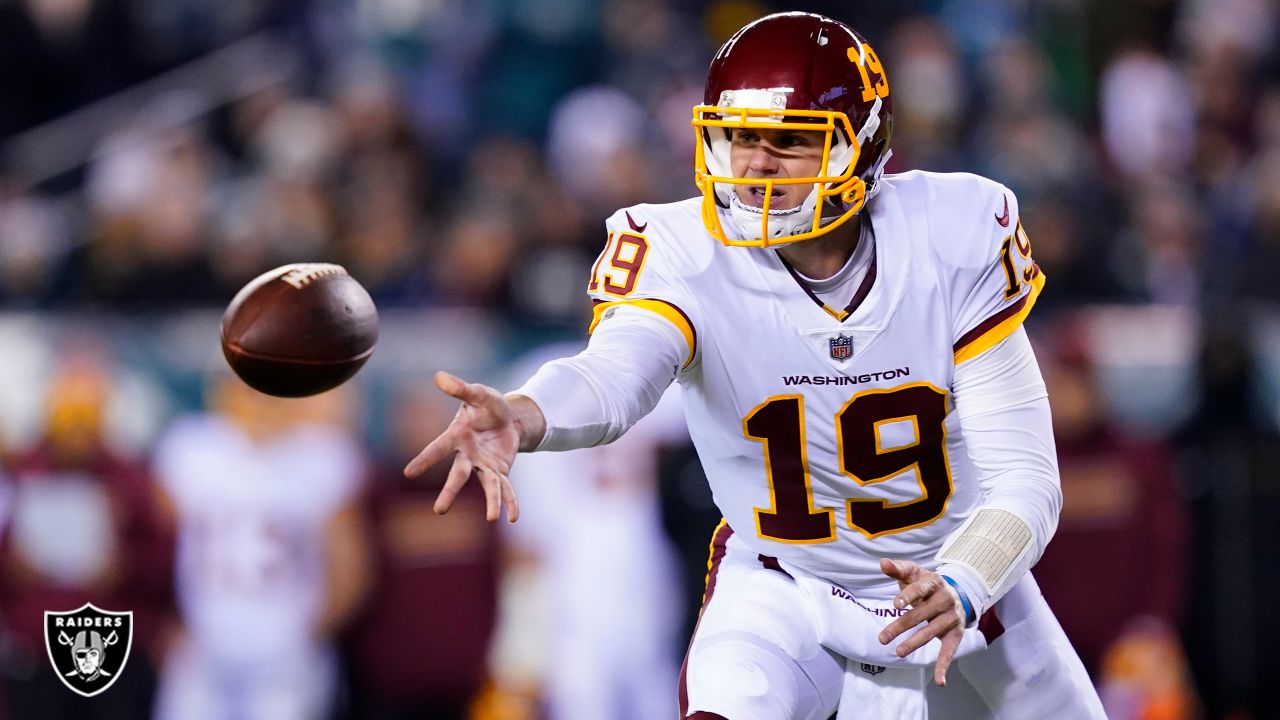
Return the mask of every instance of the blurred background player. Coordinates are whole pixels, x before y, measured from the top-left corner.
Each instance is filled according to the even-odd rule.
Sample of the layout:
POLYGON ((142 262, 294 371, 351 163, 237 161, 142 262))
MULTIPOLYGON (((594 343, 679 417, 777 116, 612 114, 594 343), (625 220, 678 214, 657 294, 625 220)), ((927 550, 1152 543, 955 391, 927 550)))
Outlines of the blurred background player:
POLYGON ((1088 326, 1064 317, 1055 336, 1046 339, 1043 357, 1046 383, 1054 403, 1053 421, 1063 492, 1063 508, 1054 540, 1035 569, 1043 591, 1099 688, 1110 718, 1192 718, 1196 712, 1185 656, 1176 640, 1176 629, 1185 623, 1187 510, 1172 449, 1158 440, 1142 438, 1114 425, 1104 414, 1096 368, 1086 346, 1088 326), (1139 576, 1144 579, 1132 592, 1117 594, 1097 591, 1139 576))
POLYGON ((2 663, 10 717, 84 718, 143 717, 149 712, 164 631, 172 621, 171 573, 173 540, 154 499, 145 463, 110 448, 103 433, 111 397, 113 372, 100 348, 89 342, 68 351, 58 364, 49 384, 43 433, 32 446, 22 449, 8 464, 8 521, 0 535, 0 616, 4 625, 2 663), (45 647, 44 610, 72 611, 88 602, 110 611, 133 611, 133 637, 125 672, 108 693, 87 699, 68 692, 48 667, 45 647))
POLYGON ((157 718, 299 720, 327 718, 334 712, 338 677, 337 653, 333 640, 365 594, 371 565, 358 497, 367 470, 363 453, 342 422, 354 411, 340 391, 290 403, 255 392, 230 375, 219 372, 209 388, 209 412, 178 420, 157 447, 153 471, 177 525, 176 583, 182 626, 167 655, 156 706, 157 718))
MULTIPOLYGON (((418 381, 397 388, 390 415, 392 441, 377 454, 366 501, 374 551, 372 592, 344 634, 346 668, 351 684, 351 720, 465 720, 488 677, 488 641, 497 615, 500 549, 498 528, 483 520, 483 493, 476 488, 458 500, 476 514, 439 516, 433 512, 434 496, 444 481, 442 471, 415 482, 403 477, 400 459, 445 427, 455 409, 418 381)), ((532 598, 520 597, 516 602, 532 603, 532 598)))
MULTIPOLYGON (((671 716, 673 712, 671 693, 678 675, 679 632, 688 602, 681 596, 673 547, 663 530, 658 493, 658 456, 662 446, 689 442, 677 388, 672 388, 654 410, 617 442, 602 447, 527 456, 513 471, 514 481, 520 485, 525 521, 506 527, 508 570, 495 656, 497 668, 524 668, 526 672, 503 671, 509 689, 528 692, 531 686, 542 699, 548 720, 569 720, 592 717, 638 720, 671 716)), ((518 362, 511 381, 519 385, 547 360, 570 356, 583 347, 578 343, 550 345, 518 362)))

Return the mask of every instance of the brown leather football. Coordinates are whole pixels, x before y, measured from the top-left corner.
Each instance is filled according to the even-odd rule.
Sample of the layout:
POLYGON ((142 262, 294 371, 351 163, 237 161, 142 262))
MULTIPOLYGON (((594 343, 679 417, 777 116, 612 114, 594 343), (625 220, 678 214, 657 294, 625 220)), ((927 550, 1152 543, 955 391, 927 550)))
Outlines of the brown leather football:
POLYGON ((257 277, 237 293, 223 315, 221 326, 221 347, 230 366, 248 385, 266 394, 281 397, 302 397, 333 389, 354 375, 370 357, 378 337, 377 309, 367 291, 340 266, 321 262, 284 265, 257 277))

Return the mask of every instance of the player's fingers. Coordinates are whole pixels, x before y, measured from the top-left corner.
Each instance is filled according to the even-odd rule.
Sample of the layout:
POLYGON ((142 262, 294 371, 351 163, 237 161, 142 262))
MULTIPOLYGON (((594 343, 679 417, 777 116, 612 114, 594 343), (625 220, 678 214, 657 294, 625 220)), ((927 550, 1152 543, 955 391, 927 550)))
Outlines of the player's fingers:
POLYGON ((455 499, 469 478, 472 470, 472 463, 463 455, 459 454, 455 459, 443 487, 439 493, 434 505, 434 511, 439 514, 444 514, 451 508, 455 499))
POLYGON ((882 558, 880 562, 880 566, 883 573, 890 577, 896 579, 899 583, 900 588, 904 587, 915 579, 923 569, 917 564, 909 561, 899 561, 886 558, 882 558))
POLYGON ((470 405, 481 405, 490 395, 486 386, 476 383, 469 383, 445 371, 438 371, 435 378, 437 386, 441 391, 470 405))
POLYGON ((503 502, 506 509, 508 522, 513 523, 517 521, 519 516, 519 504, 513 487, 508 477, 504 474, 499 475, 499 483, 503 502))
POLYGON ((477 468, 477 476, 484 490, 486 498, 486 521, 493 522, 499 519, 501 508, 501 492, 496 474, 489 468, 477 468))
POLYGON ((903 633, 944 613, 950 606, 950 599, 939 595, 934 595, 913 604, 911 609, 883 628, 879 636, 880 644, 887 644, 903 633))
POLYGON ((414 458, 406 466, 403 473, 410 478, 415 478, 456 449, 454 445, 454 436, 450 431, 446 431, 432 441, 414 458))
POLYGON ((946 687, 946 675, 957 651, 962 637, 962 632, 949 632, 941 638, 942 645, 935 668, 934 677, 935 684, 941 687, 946 687))
POLYGON ((918 615, 912 615, 917 612, 914 610, 901 616, 882 629, 878 637, 879 642, 883 645, 888 644, 903 633, 919 624, 918 615))
POLYGON ((919 605, 900 616, 882 629, 879 638, 882 645, 886 645, 904 633, 932 619, 936 614, 926 605, 919 605))
POLYGON ((929 573, 920 577, 903 588, 894 598, 894 606, 899 609, 917 604, 937 592, 941 578, 935 574, 929 573))
POLYGON ((462 393, 464 393, 466 388, 466 383, 456 376, 444 371, 438 371, 435 376, 435 381, 438 388, 443 392, 455 398, 462 399, 462 393))
POLYGON ((904 657, 923 646, 931 640, 944 634, 954 627, 956 622, 954 617, 944 614, 936 617, 927 624, 908 637, 896 647, 896 654, 900 657, 904 657))

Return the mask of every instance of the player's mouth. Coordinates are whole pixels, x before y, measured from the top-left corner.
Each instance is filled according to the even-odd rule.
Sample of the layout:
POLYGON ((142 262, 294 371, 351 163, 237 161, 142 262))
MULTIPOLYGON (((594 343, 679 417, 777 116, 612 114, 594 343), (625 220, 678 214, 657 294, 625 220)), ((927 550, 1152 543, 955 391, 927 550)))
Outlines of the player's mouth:
POLYGON ((771 192, 767 192, 765 186, 752 186, 748 188, 747 195, 744 199, 747 203, 759 207, 763 207, 767 196, 770 200, 770 207, 774 209, 778 209, 779 204, 783 203, 786 196, 785 191, 777 187, 773 188, 771 192))

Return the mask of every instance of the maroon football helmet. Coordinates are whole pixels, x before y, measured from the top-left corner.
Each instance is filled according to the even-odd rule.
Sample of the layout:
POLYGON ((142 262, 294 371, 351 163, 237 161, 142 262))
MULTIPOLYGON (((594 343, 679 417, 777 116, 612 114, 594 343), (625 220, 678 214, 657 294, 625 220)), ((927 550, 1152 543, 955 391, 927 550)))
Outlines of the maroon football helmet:
POLYGON ((769 15, 744 26, 721 47, 710 65, 703 104, 693 108, 693 124, 698 135, 695 180, 704 196, 702 217, 709 231, 726 245, 763 247, 819 237, 844 223, 862 209, 887 161, 892 125, 892 106, 887 77, 874 50, 859 34, 841 22, 813 13, 790 12, 769 15), (735 128, 817 131, 825 133, 822 164, 816 176, 795 178, 734 178, 730 164, 731 134, 735 128), (799 208, 778 211, 768 208, 774 184, 812 184, 814 190, 799 208), (757 208, 738 202, 734 185, 764 186, 764 207, 757 208), (729 210, 743 240, 729 238, 721 222, 720 210, 729 210))

